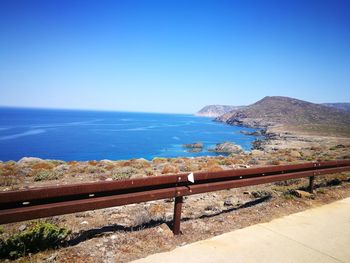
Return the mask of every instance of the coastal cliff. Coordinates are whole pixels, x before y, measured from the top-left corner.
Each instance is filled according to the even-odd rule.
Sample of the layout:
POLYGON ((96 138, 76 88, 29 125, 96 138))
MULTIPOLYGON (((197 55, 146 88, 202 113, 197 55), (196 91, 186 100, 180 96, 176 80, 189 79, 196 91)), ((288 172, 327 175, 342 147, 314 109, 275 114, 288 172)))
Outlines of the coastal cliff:
POLYGON ((214 118, 222 115, 226 113, 230 112, 244 108, 244 106, 238 106, 220 105, 210 105, 203 107, 201 110, 196 113, 197 116, 210 117, 214 118))

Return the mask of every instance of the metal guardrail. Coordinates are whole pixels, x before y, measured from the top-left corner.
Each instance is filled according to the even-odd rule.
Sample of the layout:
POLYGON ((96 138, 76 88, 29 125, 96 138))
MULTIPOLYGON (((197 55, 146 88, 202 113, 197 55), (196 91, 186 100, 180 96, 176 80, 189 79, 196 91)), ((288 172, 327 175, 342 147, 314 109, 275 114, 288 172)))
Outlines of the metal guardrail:
POLYGON ((313 192, 314 176, 323 175, 346 171, 350 171, 350 160, 337 160, 339 161, 316 162, 288 165, 271 166, 255 168, 225 170, 216 172, 201 172, 193 173, 193 178, 189 177, 189 173, 117 181, 76 184, 34 188, 26 190, 8 191, 0 192, 0 224, 8 223, 91 210, 169 198, 175 198, 173 225, 174 234, 180 234, 181 210, 184 196, 239 187, 256 185, 299 178, 309 177, 309 191, 313 192))

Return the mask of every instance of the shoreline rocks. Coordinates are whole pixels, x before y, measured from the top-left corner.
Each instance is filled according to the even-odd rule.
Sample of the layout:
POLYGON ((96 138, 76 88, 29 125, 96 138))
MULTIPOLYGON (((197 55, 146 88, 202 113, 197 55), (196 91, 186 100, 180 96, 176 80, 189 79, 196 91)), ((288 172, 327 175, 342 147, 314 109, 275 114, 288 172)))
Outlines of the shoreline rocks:
POLYGON ((183 143, 182 147, 187 149, 188 152, 200 152, 202 151, 204 146, 203 143, 199 142, 194 142, 196 143, 184 144, 183 143))
POLYGON ((225 143, 220 143, 216 144, 215 148, 209 149, 209 151, 216 152, 216 153, 237 154, 243 153, 241 146, 235 144, 230 142, 223 142, 225 143))

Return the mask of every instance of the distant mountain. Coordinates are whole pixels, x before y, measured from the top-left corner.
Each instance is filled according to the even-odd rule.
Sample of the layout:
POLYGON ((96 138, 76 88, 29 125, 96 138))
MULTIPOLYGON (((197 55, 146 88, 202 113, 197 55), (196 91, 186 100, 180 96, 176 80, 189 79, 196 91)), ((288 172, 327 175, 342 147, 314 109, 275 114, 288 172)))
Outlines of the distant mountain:
POLYGON ((244 108, 244 106, 238 106, 220 105, 210 105, 206 106, 196 113, 197 116, 212 117, 214 118, 229 112, 240 109, 244 108))
POLYGON ((252 127, 266 127, 280 125, 288 126, 288 129, 295 130, 307 130, 317 132, 322 132, 326 131, 339 132, 343 134, 350 135, 350 113, 343 110, 332 107, 312 103, 288 97, 273 96, 271 97, 266 97, 259 101, 242 109, 227 113, 216 118, 217 121, 225 122, 232 125, 240 125, 252 127))
POLYGON ((344 110, 350 112, 350 103, 324 103, 321 105, 329 106, 327 107, 332 107, 344 110))

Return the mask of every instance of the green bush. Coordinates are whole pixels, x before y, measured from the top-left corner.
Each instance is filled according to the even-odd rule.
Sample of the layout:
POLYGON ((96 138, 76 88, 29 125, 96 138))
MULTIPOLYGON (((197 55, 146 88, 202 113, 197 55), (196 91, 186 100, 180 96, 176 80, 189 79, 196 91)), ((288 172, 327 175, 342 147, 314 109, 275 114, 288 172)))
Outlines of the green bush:
POLYGON ((0 258, 8 258, 15 259, 19 257, 23 256, 29 253, 34 253, 50 248, 55 248, 62 244, 67 237, 70 231, 64 228, 60 228, 57 226, 47 223, 39 223, 29 229, 14 235, 5 240, 0 238, 0 258))
POLYGON ((37 172, 34 177, 34 181, 38 181, 53 180, 59 179, 58 173, 52 171, 46 170, 41 170, 37 172))
POLYGON ((125 179, 130 178, 130 176, 139 172, 137 169, 130 167, 122 167, 120 168, 116 168, 112 170, 112 178, 115 180, 125 179))
POLYGON ((287 200, 294 200, 295 198, 295 196, 287 192, 285 193, 283 193, 283 197, 287 200))
POLYGON ((324 189, 318 189, 317 192, 319 194, 325 194, 326 192, 326 190, 324 189))

